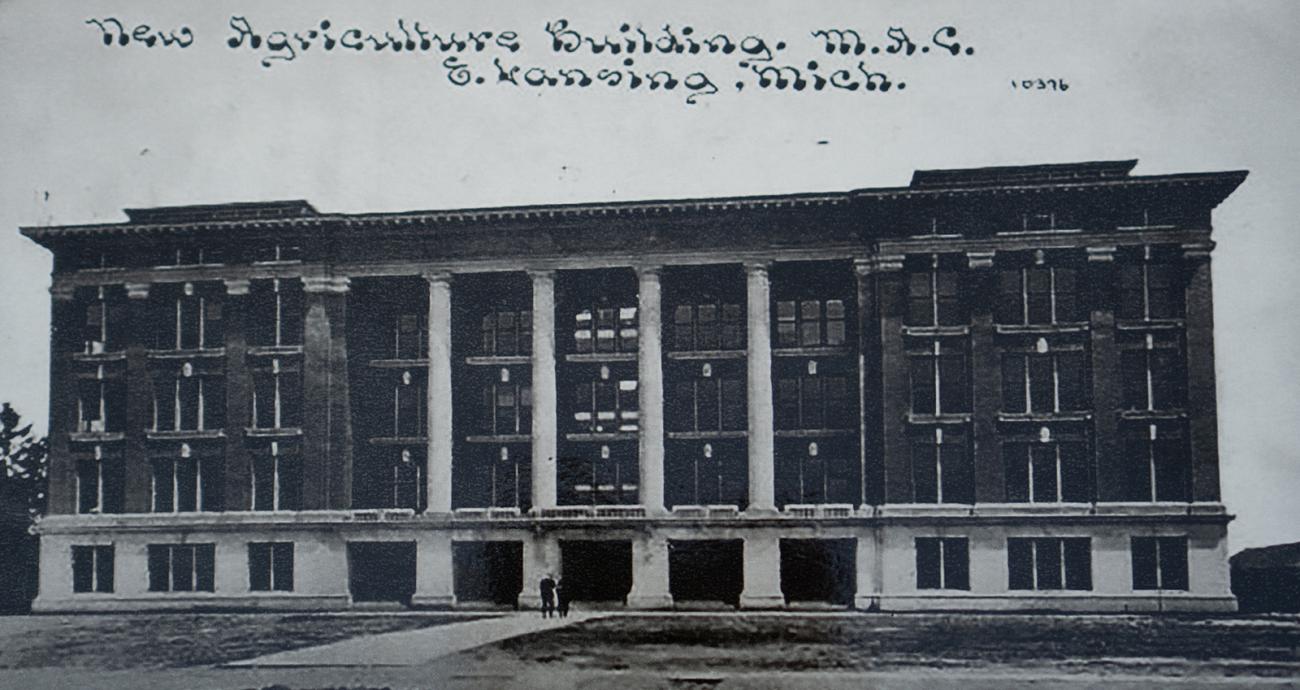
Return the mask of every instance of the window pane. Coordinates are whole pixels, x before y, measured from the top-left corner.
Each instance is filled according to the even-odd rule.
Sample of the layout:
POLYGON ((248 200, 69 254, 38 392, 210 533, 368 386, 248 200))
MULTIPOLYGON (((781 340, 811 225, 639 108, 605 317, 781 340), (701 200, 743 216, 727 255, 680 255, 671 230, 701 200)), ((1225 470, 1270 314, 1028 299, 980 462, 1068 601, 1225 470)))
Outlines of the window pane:
POLYGON ((1059 403, 1062 411, 1086 409, 1087 391, 1084 374, 1086 370, 1082 351, 1057 354, 1057 371, 1059 403))
POLYGON ((95 586, 95 591, 105 593, 114 592, 114 546, 98 546, 94 548, 96 581, 95 586))
POLYGON ((1037 590, 1054 590, 1063 589, 1061 539, 1036 539, 1035 544, 1035 567, 1037 582, 1037 590))
POLYGON ((1060 443, 1061 465, 1061 483, 1062 499, 1067 502, 1087 502, 1091 500, 1092 494, 1087 448, 1084 443, 1060 443))
POLYGON ((1056 448, 1055 444, 1034 444, 1030 448, 1032 463, 1032 500, 1036 502, 1057 502, 1057 481, 1056 448))
POLYGON ((816 377, 804 377, 801 379, 802 413, 800 428, 809 429, 818 429, 825 428, 823 389, 823 380, 816 377))
POLYGON ((943 498, 944 503, 974 503, 973 479, 971 463, 966 452, 966 446, 960 436, 945 434, 945 442, 939 448, 941 459, 943 498))
POLYGON ((939 360, 940 370, 940 412, 947 414, 964 412, 969 411, 966 378, 965 360, 964 356, 944 355, 939 360))
POLYGON ((940 540, 936 538, 917 538, 915 542, 916 548, 916 561, 917 589, 938 589, 942 587, 940 553, 940 540))
POLYGON ((1010 354, 1002 356, 1002 393, 1003 409, 1010 413, 1023 413, 1027 411, 1027 406, 1025 382, 1025 359, 1023 355, 1010 354))
POLYGON ((1003 454, 1007 501, 1012 502, 1027 502, 1029 498, 1029 464, 1028 449, 1027 444, 1003 442, 1003 454))
POLYGON ((1189 485, 1190 477, 1189 465, 1185 445, 1178 439, 1158 439, 1152 443, 1155 460, 1156 501, 1186 501, 1190 499, 1189 485))
POLYGON ((1185 400, 1185 376, 1178 351, 1159 348, 1151 352, 1151 370, 1154 409, 1168 410, 1181 408, 1185 400))
POLYGON ((910 361, 911 389, 912 397, 912 410, 913 414, 930 415, 936 414, 935 403, 934 358, 930 356, 911 356, 910 361))
POLYGON ((1163 590, 1185 590, 1189 589, 1188 574, 1188 540, 1183 537, 1164 537, 1159 539, 1158 543, 1160 576, 1161 580, 1160 585, 1163 590))
POLYGON ((1147 371, 1146 367, 1147 353, 1142 350, 1129 350, 1121 352, 1121 365, 1124 405, 1127 410, 1146 410, 1148 406, 1147 371))
POLYGON ((1029 356, 1030 395, 1031 399, 1031 411, 1035 413, 1049 413, 1055 411, 1055 386, 1052 356, 1029 356))
POLYGON ((198 510, 198 460, 189 459, 180 461, 175 463, 176 481, 176 506, 178 511, 185 512, 192 512, 198 510))
POLYGON ((290 543, 276 543, 272 550, 273 561, 272 565, 274 574, 274 589, 278 591, 292 591, 294 579, 294 545, 290 543))
POLYGON ((1066 577, 1065 588, 1072 590, 1092 590, 1090 538, 1069 538, 1064 540, 1064 550, 1066 577))
POLYGON ((1139 320, 1144 318, 1145 308, 1145 300, 1143 292, 1143 267, 1139 265, 1122 265, 1119 270, 1119 303, 1117 307, 1117 316, 1122 319, 1139 320))
POLYGON ((912 445, 912 469, 914 488, 914 501, 918 503, 938 503, 937 447, 931 443, 919 442, 912 445))
POLYGON ((153 463, 153 491, 154 497, 153 512, 172 512, 174 508, 174 475, 174 463, 170 460, 158 460, 153 463))
POLYGON ((968 540, 964 538, 947 538, 942 540, 944 560, 944 584, 946 589, 969 590, 969 553, 968 540))
POLYGON ((690 381, 678 381, 673 383, 671 398, 665 404, 665 413, 669 431, 696 431, 694 423, 694 383, 690 381))
POLYGON ((172 564, 171 591, 194 591, 194 570, 195 562, 193 546, 171 546, 171 560, 172 564))
POLYGON ((699 429, 704 430, 719 430, 719 388, 717 379, 701 379, 696 382, 697 401, 696 405, 699 429))
POLYGON ((844 345, 846 336, 845 329, 845 324, 843 320, 828 320, 826 324, 826 344, 832 346, 844 345))
POLYGON ((820 325, 820 321, 804 321, 800 323, 800 346, 816 346, 821 344, 820 325))
POLYGON ((1032 540, 1020 538, 1009 538, 1008 543, 1008 556, 1009 590, 1029 590, 1034 588, 1034 566, 1032 540))
POLYGON ((200 544, 195 546, 196 591, 214 591, 215 551, 215 544, 200 544))
POLYGON ((93 548, 88 546, 72 546, 73 592, 80 593, 92 591, 94 574, 93 548))
POLYGON ((1132 569, 1133 590, 1152 590, 1158 588, 1157 567, 1156 539, 1149 537, 1134 537, 1131 541, 1132 569))
POLYGON ((1064 323, 1081 321, 1085 319, 1079 307, 1076 292, 1076 276, 1075 271, 1068 269, 1055 269, 1056 316, 1056 321, 1064 323))
POLYGON ((1150 318, 1159 319, 1176 318, 1181 315, 1181 300, 1177 299, 1175 292, 1176 283, 1173 265, 1151 264, 1147 266, 1148 292, 1148 305, 1150 318))
POLYGON ((799 407, 799 385, 797 379, 779 379, 777 383, 776 422, 778 427, 784 429, 798 429, 800 424, 799 407))
POLYGON ((742 430, 747 428, 746 407, 746 402, 744 382, 738 379, 724 379, 722 383, 722 411, 723 415, 722 426, 724 430, 742 430))
POLYGON ((149 591, 168 591, 170 587, 170 547, 162 545, 150 545, 147 547, 148 558, 149 591))
POLYGON ((250 590, 256 591, 269 591, 271 587, 271 545, 266 543, 249 543, 248 549, 250 590))
POLYGON ((777 325, 778 347, 793 347, 798 344, 796 324, 791 322, 782 322, 777 325))
POLYGON ((998 323, 1005 324, 1019 324, 1023 322, 1021 274, 1019 270, 1005 270, 998 273, 999 284, 998 297, 995 307, 995 316, 998 323))

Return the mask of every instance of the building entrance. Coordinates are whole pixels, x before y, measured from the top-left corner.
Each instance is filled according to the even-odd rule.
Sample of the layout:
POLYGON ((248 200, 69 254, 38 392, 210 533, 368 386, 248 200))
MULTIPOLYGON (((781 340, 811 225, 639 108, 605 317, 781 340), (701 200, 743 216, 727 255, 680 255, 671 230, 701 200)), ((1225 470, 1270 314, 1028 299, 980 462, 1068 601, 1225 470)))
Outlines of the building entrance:
POLYGON ((354 602, 398 602, 409 605, 416 588, 416 542, 349 542, 348 547, 349 588, 354 602))
POLYGON ((468 541, 453 543, 453 576, 454 590, 457 602, 467 602, 514 606, 522 589, 522 542, 504 541, 468 541))
POLYGON ((574 601, 624 602, 632 586, 632 545, 630 541, 561 541, 562 581, 570 599, 574 601))
POLYGON ((782 539, 780 543, 780 574, 781 588, 787 602, 822 602, 834 605, 849 605, 853 604, 856 587, 856 539, 782 539))

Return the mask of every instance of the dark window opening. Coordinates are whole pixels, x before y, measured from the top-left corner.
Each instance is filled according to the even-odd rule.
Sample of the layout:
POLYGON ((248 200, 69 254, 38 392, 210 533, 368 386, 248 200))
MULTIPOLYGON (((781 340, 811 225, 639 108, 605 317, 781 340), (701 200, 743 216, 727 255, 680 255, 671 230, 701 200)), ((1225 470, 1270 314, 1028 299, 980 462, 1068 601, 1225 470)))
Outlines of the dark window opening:
POLYGON ((917 503, 951 503, 974 504, 974 485, 973 460, 969 451, 967 435, 963 429, 955 427, 936 427, 932 431, 924 430, 913 437, 911 452, 913 487, 913 500, 917 503))
POLYGON ((606 443, 569 443, 570 453, 558 458, 558 497, 561 505, 634 505, 638 503, 639 477, 637 441, 632 440, 606 443))
POLYGON ((74 593, 88 593, 92 592, 109 593, 114 592, 114 548, 111 544, 104 546, 72 546, 73 589, 74 593))
POLYGON ((148 557, 149 590, 157 592, 188 592, 193 591, 214 592, 215 544, 177 544, 175 545, 148 545, 148 557))
POLYGON ((996 311, 997 323, 1012 325, 1053 325, 1087 321, 1087 315, 1080 302, 1076 269, 1041 266, 1035 266, 1013 270, 1004 270, 999 273, 1000 288, 996 311))
POLYGON ((523 587, 523 542, 505 541, 459 541, 453 543, 453 575, 454 591, 457 602, 484 602, 500 605, 515 606, 523 587))
POLYGON ((125 472, 123 459, 115 454, 106 456, 102 451, 99 458, 79 458, 76 463, 77 511, 82 514, 104 514, 124 512, 124 500, 125 472))
MULTIPOLYGON (((632 543, 628 541, 580 541, 560 540, 561 566, 559 574, 564 587, 573 601, 624 602, 632 586, 632 543)), ((531 581, 523 586, 536 588, 539 584, 531 581)))
POLYGON ((965 342, 953 339, 910 340, 908 353, 909 359, 912 413, 918 415, 935 416, 966 413, 970 411, 970 395, 967 380, 967 359, 965 342))
POLYGON ((488 507, 515 508, 526 513, 531 506, 531 458, 529 445, 525 443, 510 444, 472 444, 467 447, 454 469, 457 475, 456 507, 484 508, 488 507))
POLYGON ((1009 538, 1008 545, 1009 588, 1013 590, 1080 590, 1092 590, 1091 557, 1090 538, 1009 538))
POLYGON ((665 498, 668 506, 685 505, 732 505, 743 508, 746 504, 747 470, 748 464, 746 443, 738 439, 718 439, 705 441, 669 441, 665 461, 665 498))
POLYGON ((780 577, 781 589, 787 602, 818 601, 838 605, 853 605, 856 589, 856 539, 780 539, 780 577))
POLYGON ((669 568, 669 590, 675 602, 706 601, 720 602, 732 606, 738 606, 743 586, 743 540, 671 540, 668 544, 669 568))
POLYGON ((1124 394, 1124 405, 1126 409, 1140 411, 1163 411, 1183 409, 1187 398, 1187 374, 1184 362, 1181 339, 1178 334, 1162 333, 1145 333, 1120 339, 1121 359, 1121 376, 1124 394))
POLYGON ((1124 431, 1126 464, 1129 469, 1126 485, 1129 491, 1128 501, 1184 502, 1191 500, 1191 459, 1187 436, 1181 424, 1166 422, 1162 423, 1127 425, 1124 431))
POLYGON ((505 310, 491 312, 481 318, 481 345, 480 354, 487 356, 526 356, 531 354, 532 346, 532 314, 531 310, 510 311, 505 310))
POLYGON ((250 591, 294 591, 294 544, 290 542, 254 542, 248 544, 249 575, 250 591))
POLYGON ((301 506, 301 475, 300 454, 296 446, 273 441, 268 447, 256 449, 253 453, 251 472, 251 509, 256 511, 300 510, 301 506))
POLYGON ((1174 590, 1185 591, 1189 589, 1188 543, 1187 537, 1133 537, 1131 541, 1133 590, 1174 590))
POLYGON ((782 439, 778 441, 774 468, 776 499, 779 508, 791 504, 857 504, 859 496, 859 457, 856 441, 845 438, 821 438, 816 440, 782 439))
POLYGON ((1081 346, 1064 345, 1050 346, 1045 338, 1040 338, 1032 351, 1006 351, 1002 357, 1002 395, 1004 412, 1016 414, 1050 414, 1088 409, 1089 396, 1086 353, 1081 346))
POLYGON ((348 542, 348 557, 349 589, 354 602, 390 601, 409 605, 416 588, 416 542, 348 542))
POLYGON ((963 537, 927 537, 915 539, 916 559, 917 589, 944 589, 969 590, 969 546, 968 539, 963 537))
POLYGON ((1007 441, 1003 443, 1007 499, 1011 502, 1088 502, 1092 500, 1090 457, 1086 444, 1078 441, 1052 440, 1049 432, 1045 440, 1031 441, 1007 441))
POLYGON ((959 272, 944 270, 932 270, 923 272, 908 273, 908 308, 907 325, 918 327, 949 327, 966 325, 969 320, 965 303, 962 298, 959 272))
POLYGON ((250 345, 265 347, 281 347, 301 345, 303 341, 305 308, 301 281, 294 279, 253 280, 250 285, 249 304, 247 326, 250 345))

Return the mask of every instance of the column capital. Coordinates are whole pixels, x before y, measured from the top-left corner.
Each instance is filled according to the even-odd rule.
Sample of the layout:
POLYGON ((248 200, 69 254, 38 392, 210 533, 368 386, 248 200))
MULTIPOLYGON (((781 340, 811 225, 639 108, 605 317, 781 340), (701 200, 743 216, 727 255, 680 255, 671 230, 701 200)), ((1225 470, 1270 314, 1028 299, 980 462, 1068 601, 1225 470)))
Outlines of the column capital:
POLYGON ((995 251, 968 251, 966 253, 969 269, 985 269, 992 268, 994 261, 995 251))
POLYGON ((1180 246, 1183 252, 1183 258, 1190 261, 1209 261, 1213 250, 1216 246, 1216 243, 1210 240, 1205 240, 1196 242, 1184 243, 1180 246))
POLYGON ((227 278, 224 281, 227 294, 231 296, 239 296, 248 295, 250 291, 251 280, 244 278, 227 278))
POLYGON ((1086 248, 1087 256, 1089 262, 1113 262, 1114 260, 1117 247, 1113 245, 1105 246, 1090 246, 1086 248))
POLYGON ((754 275, 766 275, 770 269, 773 262, 770 260, 752 260, 743 262, 744 270, 747 276, 754 275))
POLYGON ((448 270, 436 269, 427 269, 420 272, 421 277, 431 284, 450 284, 453 278, 452 272, 448 270))
POLYGON ((150 290, 150 283, 126 283, 124 286, 129 299, 148 299, 150 290))
POLYGON ((864 277, 871 274, 898 271, 902 270, 905 256, 901 254, 879 254, 862 259, 854 260, 854 270, 858 275, 864 277))
POLYGON ((641 264, 632 266, 639 280, 650 277, 659 278, 662 272, 663 266, 659 264, 641 264))
POLYGON ((341 294, 347 293, 350 288, 350 278, 346 276, 302 276, 304 293, 341 294))
POLYGON ((556 273, 555 269, 547 268, 530 268, 525 270, 528 276, 535 282, 541 280, 553 281, 556 273))
POLYGON ((76 290, 76 285, 68 283, 63 283, 54 283, 49 289, 50 294, 55 301, 61 301, 65 302, 74 299, 76 290))

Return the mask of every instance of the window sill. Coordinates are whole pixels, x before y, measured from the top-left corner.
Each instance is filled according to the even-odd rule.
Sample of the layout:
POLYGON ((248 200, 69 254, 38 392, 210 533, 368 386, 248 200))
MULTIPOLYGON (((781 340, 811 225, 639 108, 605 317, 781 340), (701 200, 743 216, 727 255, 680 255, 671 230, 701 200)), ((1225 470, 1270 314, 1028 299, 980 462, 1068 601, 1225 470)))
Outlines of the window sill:
POLYGON ((218 439, 226 437, 222 429, 216 429, 214 430, 178 430, 162 431, 154 430, 146 431, 146 436, 148 440, 195 440, 218 439))
POLYGON ((427 445, 427 436, 417 436, 405 437, 393 436, 391 437, 373 437, 368 440, 371 445, 385 446, 400 445, 427 445))
POLYGON ((565 361, 570 362, 588 362, 592 363, 615 362, 635 362, 637 358, 637 354, 633 352, 600 352, 596 353, 577 353, 565 355, 565 361))
POLYGON ((667 358, 671 360, 703 360, 726 359, 745 359, 747 350, 741 349, 739 350, 682 350, 672 351, 667 353, 667 358))
POLYGON ((250 356, 286 356, 299 355, 303 354, 303 345, 280 345, 278 346, 249 346, 246 353, 250 356))
POLYGON ((466 442, 473 443, 510 443, 531 442, 532 438, 530 434, 497 434, 495 435, 470 435, 465 438, 466 442))
POLYGON ((530 355, 483 355, 479 356, 470 356, 465 358, 465 363, 469 365, 482 366, 497 366, 531 364, 532 359, 530 355))
POLYGON ((773 435, 777 438, 822 438, 855 435, 857 432, 851 429, 789 429, 785 430, 775 430, 773 435))
POLYGON ((1011 413, 999 412, 998 417, 999 422, 1043 423, 1060 422, 1077 422, 1088 421, 1092 419, 1092 414, 1088 412, 1029 413, 1011 413))
POLYGON ((153 270, 173 272, 171 271, 181 271, 199 269, 217 269, 224 268, 228 265, 224 263, 198 263, 194 264, 178 264, 156 265, 148 267, 153 270))
POLYGON ((1172 409, 1170 410, 1122 410, 1118 413, 1120 418, 1126 420, 1140 420, 1161 421, 1186 419, 1188 415, 1185 410, 1179 409, 1172 409))
POLYGON ((1055 334, 1078 333, 1090 331, 1090 324, 1083 322, 1078 323, 1052 324, 995 324, 995 332, 999 334, 1048 335, 1055 334))
POLYGON ((719 430, 715 431, 681 431, 675 432, 671 431, 666 433, 666 437, 670 440, 708 440, 741 439, 747 438, 747 431, 743 430, 719 430))
POLYGON ((250 438, 285 438, 302 436, 303 432, 300 427, 268 428, 258 428, 248 427, 244 430, 246 436, 250 438))
POLYGON ((912 424, 965 424, 971 421, 972 415, 968 413, 948 414, 932 415, 909 413, 907 416, 907 421, 912 424))
POLYGON ((776 357, 807 357, 830 356, 842 356, 851 354, 851 349, 847 346, 817 346, 813 347, 796 347, 774 348, 771 354, 776 357))
POLYGON ((395 369, 424 368, 428 366, 429 362, 428 358, 414 359, 375 359, 368 362, 369 367, 383 369, 395 369))
POLYGON ((80 443, 99 443, 112 442, 124 440, 125 436, 124 432, 117 431, 111 432, 106 431, 104 432, 73 432, 69 434, 69 441, 80 443))
POLYGON ((1178 319, 1138 320, 1116 320, 1116 329, 1123 331, 1144 331, 1167 330, 1177 330, 1185 327, 1185 319, 1178 319))
POLYGON ((122 361, 126 359, 126 353, 123 349, 98 353, 90 353, 80 352, 72 353, 71 357, 74 361, 100 363, 122 361))
POLYGON ((944 337, 965 336, 969 334, 970 330, 969 326, 963 325, 961 326, 903 326, 902 331, 905 335, 912 336, 935 337, 944 337))
POLYGON ((216 348, 185 350, 161 350, 153 349, 147 350, 148 359, 163 360, 167 360, 201 358, 216 358, 223 357, 226 353, 225 347, 216 348))
POLYGON ((583 433, 566 433, 564 437, 566 441, 583 442, 608 441, 621 441, 636 440, 639 434, 635 432, 619 432, 597 433, 585 432, 583 433))

